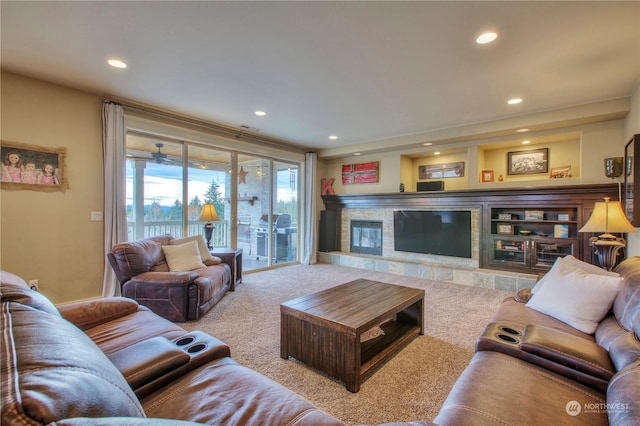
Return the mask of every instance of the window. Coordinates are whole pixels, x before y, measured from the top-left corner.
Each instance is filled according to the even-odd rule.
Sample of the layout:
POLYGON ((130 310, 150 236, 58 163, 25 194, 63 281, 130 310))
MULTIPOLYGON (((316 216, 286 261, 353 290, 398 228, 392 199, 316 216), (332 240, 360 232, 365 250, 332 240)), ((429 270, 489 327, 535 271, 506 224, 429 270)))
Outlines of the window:
POLYGON ((204 223, 198 220, 203 204, 214 204, 219 220, 215 221, 211 241, 212 247, 234 247, 243 249, 243 270, 266 268, 276 263, 293 262, 298 260, 299 218, 299 163, 282 161, 218 148, 201 143, 188 142, 131 131, 126 136, 126 200, 128 235, 130 241, 158 235, 168 234, 177 237, 205 234, 204 223))

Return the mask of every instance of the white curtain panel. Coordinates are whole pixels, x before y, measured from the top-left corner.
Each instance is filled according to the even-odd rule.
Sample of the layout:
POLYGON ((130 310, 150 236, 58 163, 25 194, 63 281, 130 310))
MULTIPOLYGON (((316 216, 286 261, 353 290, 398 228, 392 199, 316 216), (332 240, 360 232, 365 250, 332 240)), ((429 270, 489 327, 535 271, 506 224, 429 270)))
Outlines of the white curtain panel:
POLYGON ((303 244, 302 263, 306 265, 315 264, 317 260, 316 235, 316 193, 315 186, 317 171, 317 154, 312 152, 307 152, 305 158, 305 191, 304 204, 305 220, 303 244))
MULTIPOLYGON (((118 242, 127 241, 127 232, 125 198, 126 193, 125 152, 125 136, 123 106, 106 100, 103 104, 102 118, 103 126, 103 152, 104 174, 104 246, 105 254, 111 251, 112 246, 118 242)), ((103 297, 121 296, 120 286, 111 266, 105 256, 105 263, 103 289, 103 297)))

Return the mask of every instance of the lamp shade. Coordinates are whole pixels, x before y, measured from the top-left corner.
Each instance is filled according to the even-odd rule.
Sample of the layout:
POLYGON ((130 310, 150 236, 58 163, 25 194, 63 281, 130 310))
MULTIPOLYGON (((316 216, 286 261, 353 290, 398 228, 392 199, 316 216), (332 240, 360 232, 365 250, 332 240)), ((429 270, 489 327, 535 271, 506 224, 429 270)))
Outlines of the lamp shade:
POLYGON ((213 204, 205 204, 202 208, 198 221, 203 221, 208 222, 215 221, 219 220, 215 207, 213 204))
POLYGON ((590 232, 595 233, 599 232, 610 233, 628 233, 637 232, 633 225, 627 219, 619 201, 609 201, 605 198, 606 202, 596 202, 591 216, 588 221, 578 232, 590 232))

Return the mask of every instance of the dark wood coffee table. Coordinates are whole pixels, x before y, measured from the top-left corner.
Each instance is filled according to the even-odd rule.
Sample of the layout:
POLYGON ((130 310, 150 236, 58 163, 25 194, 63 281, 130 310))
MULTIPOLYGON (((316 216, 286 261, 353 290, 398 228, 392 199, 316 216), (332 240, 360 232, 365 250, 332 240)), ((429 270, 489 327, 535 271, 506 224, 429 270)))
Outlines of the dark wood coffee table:
POLYGON ((359 392, 361 382, 392 357, 417 336, 424 333, 423 319, 424 299, 424 290, 363 279, 359 279, 339 286, 281 303, 281 358, 291 357, 345 382, 346 388, 352 392, 359 392), (385 334, 361 343, 361 334, 380 324, 385 334))

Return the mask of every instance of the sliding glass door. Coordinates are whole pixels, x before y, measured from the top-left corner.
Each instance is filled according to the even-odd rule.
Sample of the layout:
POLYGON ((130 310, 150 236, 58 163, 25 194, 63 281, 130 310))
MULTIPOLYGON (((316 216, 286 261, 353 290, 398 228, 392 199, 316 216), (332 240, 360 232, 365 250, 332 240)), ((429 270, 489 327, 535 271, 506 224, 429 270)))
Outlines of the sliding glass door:
POLYGON ((180 141, 141 133, 129 132, 126 139, 127 183, 126 187, 128 235, 130 241, 157 235, 170 234, 176 238, 201 234, 207 238, 204 221, 200 220, 204 205, 212 205, 218 217, 210 222, 213 228, 209 245, 214 248, 240 248, 243 252, 243 270, 260 269, 279 264, 298 261, 299 210, 299 164, 279 161, 259 156, 218 149, 204 144, 180 141))

